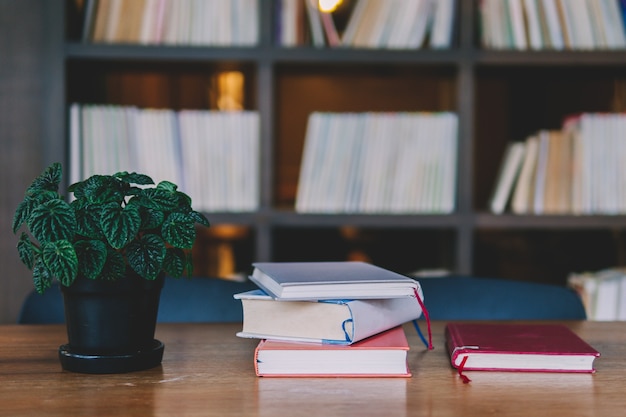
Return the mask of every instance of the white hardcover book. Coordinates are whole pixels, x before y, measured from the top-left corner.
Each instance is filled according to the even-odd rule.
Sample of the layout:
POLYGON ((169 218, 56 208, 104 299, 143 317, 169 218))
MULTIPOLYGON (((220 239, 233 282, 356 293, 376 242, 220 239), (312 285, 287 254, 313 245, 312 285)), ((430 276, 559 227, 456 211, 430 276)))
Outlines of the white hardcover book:
POLYGON ((408 208, 405 202, 410 190, 411 185, 414 179, 411 173, 414 162, 413 157, 414 152, 413 145, 415 138, 419 133, 419 131, 411 131, 411 117, 409 113, 398 114, 397 131, 398 140, 397 145, 400 151, 397 155, 394 184, 390 198, 389 212, 394 213, 401 213, 406 212, 408 208))
POLYGON ((622 275, 620 281, 618 301, 618 311, 617 320, 626 321, 626 275, 622 275))
POLYGON ((416 295, 423 299, 421 287, 417 281, 409 277, 366 262, 258 262, 253 264, 253 272, 249 278, 263 290, 274 299, 287 300, 325 300, 348 299, 376 299, 410 297, 414 299, 416 295))
POLYGON ((371 40, 377 35, 376 32, 381 24, 377 23, 386 15, 385 12, 386 7, 385 2, 374 0, 369 0, 366 4, 366 8, 363 13, 361 21, 353 38, 352 46, 359 48, 371 48, 375 47, 375 43, 371 40))
POLYGON ((572 32, 577 49, 590 50, 597 47, 592 26, 591 15, 591 11, 588 5, 588 0, 568 0, 568 9, 573 28, 572 32))
POLYGON ((353 134, 353 152, 350 170, 349 174, 350 178, 349 183, 349 189, 347 190, 344 211, 350 213, 359 212, 360 197, 362 192, 363 183, 362 182, 364 171, 368 169, 364 162, 365 148, 363 139, 365 134, 364 130, 365 126, 364 121, 364 115, 361 113, 354 113, 349 116, 354 119, 353 123, 355 124, 353 134))
POLYGON ((523 8, 527 24, 528 42, 530 49, 539 50, 544 47, 542 36, 541 23, 541 17, 539 13, 537 0, 523 0, 523 8))
POLYGON ((304 0, 306 4, 306 9, 312 37, 312 42, 314 47, 320 48, 324 47, 326 44, 322 23, 319 10, 317 4, 317 0, 304 0))
POLYGON ((379 299, 355 300, 291 301, 275 300, 261 290, 253 290, 247 292, 235 294, 233 298, 241 300, 243 311, 243 320, 242 331, 237 333, 238 337, 319 343, 348 345, 410 321, 418 319, 423 311, 416 299, 410 297, 379 299))
POLYGON ((319 130, 322 122, 322 115, 316 112, 309 115, 306 130, 303 150, 301 160, 298 184, 296 193, 295 208, 296 212, 306 212, 309 208, 309 202, 312 198, 311 194, 313 190, 312 184, 316 167, 319 163, 318 155, 320 150, 318 148, 320 147, 318 143, 320 138, 319 130))
POLYGON ((405 40, 407 39, 416 12, 419 8, 421 2, 427 0, 417 0, 409 2, 406 2, 402 0, 389 0, 392 17, 393 15, 394 24, 390 25, 386 28, 386 36, 384 42, 384 47, 391 49, 399 49, 404 47, 405 40))
POLYGON ((458 118, 457 113, 445 112, 445 140, 446 146, 443 157, 445 170, 443 182, 443 195, 441 213, 452 213, 455 208, 457 179, 457 174, 458 136, 458 118))
POLYGON ((69 183, 72 184, 82 180, 81 157, 82 152, 81 149, 81 124, 82 126, 81 107, 79 103, 72 103, 70 106, 70 145, 69 183))
POLYGON ((434 14, 430 40, 430 47, 433 49, 446 49, 451 47, 456 4, 456 0, 437 0, 432 2, 434 6, 434 14))
POLYGON ((607 41, 607 44, 610 49, 617 49, 626 47, 626 32, 625 23, 623 19, 619 4, 614 0, 602 0, 600 4, 605 24, 607 41))
POLYGON ((622 279, 621 274, 617 273, 613 276, 601 276, 600 275, 596 292, 595 308, 594 313, 594 320, 599 321, 613 321, 618 320, 620 295, 621 291, 620 290, 622 279))
POLYGON ((578 42, 576 38, 574 16, 573 18, 572 4, 571 0, 556 0, 556 7, 559 18, 561 29, 563 35, 564 43, 566 49, 578 49, 578 42))
POLYGON ((533 214, 544 214, 545 198, 545 190, 547 174, 547 167, 549 156, 549 148, 550 134, 548 130, 543 130, 538 133, 539 140, 539 144, 536 169, 534 182, 533 209, 533 214))
POLYGON ((342 35, 341 41, 344 46, 354 46, 354 39, 356 34, 363 22, 363 19, 369 2, 375 0, 358 0, 355 5, 348 20, 346 27, 342 35))
POLYGON ((408 49, 419 49, 424 45, 429 31, 432 25, 433 14, 435 6, 431 0, 429 0, 420 2, 418 11, 414 16, 410 31, 405 42, 405 47, 408 49))
POLYGON ((600 4, 602 0, 586 0, 586 3, 588 10, 596 49, 604 49, 608 48, 606 32, 608 26, 608 22, 605 22, 602 11, 602 7, 600 4))
POLYGON ((550 45, 552 49, 561 50, 565 48, 565 43, 563 35, 564 28, 562 28, 560 23, 559 14, 556 3, 558 0, 541 0, 541 6, 545 17, 550 41, 550 45))
POLYGON ((527 41, 526 28, 524 20, 524 15, 522 3, 522 0, 506 0, 508 4, 509 19, 511 24, 512 38, 513 42, 512 45, 514 49, 523 50, 528 49, 527 41))

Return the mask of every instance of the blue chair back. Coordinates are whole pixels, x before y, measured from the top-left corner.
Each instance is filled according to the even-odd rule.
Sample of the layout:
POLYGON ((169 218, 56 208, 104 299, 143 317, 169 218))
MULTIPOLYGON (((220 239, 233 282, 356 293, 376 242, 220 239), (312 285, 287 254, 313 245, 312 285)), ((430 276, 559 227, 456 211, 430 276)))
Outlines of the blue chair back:
MULTIPOLYGON (((256 289, 256 285, 248 281, 244 282, 231 281, 215 278, 175 279, 167 276, 161 296, 157 322, 242 322, 243 316, 241 302, 232 298, 235 293, 256 289)), ((33 291, 25 298, 17 323, 27 324, 64 323, 65 319, 62 295, 58 283, 43 294, 39 294, 33 291)))
POLYGON ((425 304, 432 320, 582 320, 587 319, 584 306, 578 294, 564 286, 511 280, 462 276, 446 276, 448 277, 418 278, 423 291, 425 304))

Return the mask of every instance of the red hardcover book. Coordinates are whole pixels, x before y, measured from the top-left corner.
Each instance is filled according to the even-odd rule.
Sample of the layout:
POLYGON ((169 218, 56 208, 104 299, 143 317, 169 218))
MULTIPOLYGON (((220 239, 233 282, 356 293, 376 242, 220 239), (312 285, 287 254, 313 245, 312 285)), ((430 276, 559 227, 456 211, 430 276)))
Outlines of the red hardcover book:
POLYGON ((340 345, 282 341, 267 339, 261 340, 255 349, 254 364, 257 376, 328 377, 342 376, 347 377, 411 377, 407 362, 407 354, 409 350, 409 345, 403 328, 399 326, 350 345, 340 345))
POLYGON ((459 375, 464 370, 534 371, 539 372, 594 372, 593 361, 601 354, 566 326, 557 324, 467 323, 449 323, 446 327, 446 341, 452 365, 459 370, 459 375))

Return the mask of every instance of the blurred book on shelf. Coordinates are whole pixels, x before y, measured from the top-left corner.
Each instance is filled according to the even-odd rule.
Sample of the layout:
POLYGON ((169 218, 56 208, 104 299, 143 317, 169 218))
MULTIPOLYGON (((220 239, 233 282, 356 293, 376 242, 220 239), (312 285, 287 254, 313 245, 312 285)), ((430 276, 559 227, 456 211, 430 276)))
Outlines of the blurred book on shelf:
POLYGON ((590 272, 581 272, 571 273, 568 278, 568 285, 575 290, 581 296, 587 315, 587 320, 604 321, 626 320, 626 267, 616 267, 590 272))
POLYGON ((488 49, 543 50, 593 50, 622 49, 626 47, 626 40, 624 20, 624 13, 626 6, 623 1, 617 0, 484 0, 479 2, 479 21, 482 47, 488 49))
MULTIPOLYGON (((561 129, 541 130, 527 137, 525 141, 526 150, 519 174, 513 186, 513 193, 510 209, 514 214, 561 215, 565 214, 582 215, 611 215, 626 214, 626 148, 626 115, 622 113, 582 113, 566 117, 561 129)), ((501 199, 498 205, 494 206, 491 200, 490 207, 494 213, 501 213, 503 208, 501 199)), ((500 191, 497 187, 501 182, 497 180, 494 196, 500 191)), ((505 154, 502 164, 506 166, 508 154, 505 154)))
POLYGON ((328 2, 318 2, 318 0, 278 0, 275 9, 277 25, 275 38, 278 44, 284 47, 291 47, 309 44, 315 47, 387 49, 405 50, 424 49, 446 49, 451 47, 452 43, 457 2, 453 0, 346 0, 336 2, 336 8, 329 10, 322 10, 321 5, 328 2))

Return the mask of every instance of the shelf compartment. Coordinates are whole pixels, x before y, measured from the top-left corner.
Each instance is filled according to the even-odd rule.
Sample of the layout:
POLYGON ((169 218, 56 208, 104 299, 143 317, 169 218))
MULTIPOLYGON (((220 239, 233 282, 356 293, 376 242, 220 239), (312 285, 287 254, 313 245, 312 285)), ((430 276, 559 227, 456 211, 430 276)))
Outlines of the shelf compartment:
POLYGON ((303 148, 308 118, 312 112, 411 112, 424 111, 431 112, 456 110, 456 70, 455 66, 372 65, 365 68, 359 65, 297 65, 279 65, 276 70, 276 136, 274 146, 275 168, 274 205, 279 207, 288 206, 293 207, 297 190, 303 148))
POLYGON ((273 229, 273 245, 272 249, 274 261, 336 261, 357 260, 366 261, 405 274, 411 274, 424 270, 455 270, 455 232, 451 229, 414 229, 362 227, 347 226, 341 227, 311 226, 309 227, 292 228, 277 227, 273 229))

